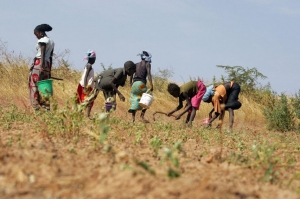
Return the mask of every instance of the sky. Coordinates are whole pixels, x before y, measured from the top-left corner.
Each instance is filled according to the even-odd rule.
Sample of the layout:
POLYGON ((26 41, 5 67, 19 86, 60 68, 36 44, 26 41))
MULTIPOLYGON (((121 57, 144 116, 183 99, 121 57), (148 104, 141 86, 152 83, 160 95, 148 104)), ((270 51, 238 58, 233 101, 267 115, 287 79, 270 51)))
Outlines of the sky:
POLYGON ((39 24, 46 23, 52 26, 53 30, 47 34, 55 43, 55 54, 68 49, 71 53, 66 57, 74 69, 82 70, 86 62, 83 58, 88 49, 96 50, 97 58, 94 68, 97 74, 102 71, 101 63, 107 66, 111 65, 115 68, 123 67, 125 61, 131 60, 136 63, 140 61, 138 54, 145 50, 149 51, 152 55, 152 73, 156 75, 159 70, 167 69, 173 71, 173 77, 169 80, 180 83, 199 77, 209 84, 215 75, 218 79, 227 73, 216 65, 241 66, 245 68, 255 68, 264 75, 268 76, 266 80, 259 80, 264 85, 270 82, 272 90, 290 95, 299 91, 300 87, 299 79, 300 71, 300 0, 294 0, 153 0, 149 1, 131 0, 118 1, 114 0, 58 0, 44 1, 30 0, 22 1, 12 0, 6 1, 0 0, 0 40, 5 42, 9 50, 27 57, 34 57, 37 39, 33 33, 34 28, 39 24))

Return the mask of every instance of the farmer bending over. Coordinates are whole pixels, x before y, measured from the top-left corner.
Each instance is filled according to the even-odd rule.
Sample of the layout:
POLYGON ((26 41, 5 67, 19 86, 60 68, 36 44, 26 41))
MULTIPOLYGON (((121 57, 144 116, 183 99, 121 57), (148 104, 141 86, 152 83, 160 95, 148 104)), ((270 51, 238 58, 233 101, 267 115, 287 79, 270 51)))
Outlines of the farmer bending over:
POLYGON ((186 105, 182 113, 178 114, 175 118, 177 121, 183 115, 187 112, 188 112, 187 118, 186 119, 186 123, 188 123, 188 125, 192 125, 192 123, 195 117, 197 109, 198 111, 199 109, 202 98, 206 91, 206 87, 201 80, 197 80, 199 81, 191 81, 179 87, 178 85, 174 83, 170 83, 168 86, 168 91, 173 97, 178 98, 179 98, 179 105, 172 111, 166 115, 170 116, 175 112, 179 110, 183 107, 183 103, 184 99, 186 101, 186 105))
POLYGON ((118 89, 119 86, 124 86, 128 75, 128 76, 132 76, 136 70, 136 66, 132 61, 128 61, 124 63, 124 68, 110 69, 102 72, 94 79, 95 83, 95 87, 94 88, 88 97, 83 101, 87 105, 91 103, 96 99, 98 94, 100 90, 103 91, 103 94, 106 101, 109 97, 112 97, 115 102, 116 100, 116 95, 117 93, 121 101, 125 101, 125 97, 122 94, 118 89))
POLYGON ((211 126, 211 124, 218 116, 219 118, 219 123, 217 127, 220 127, 220 125, 223 119, 225 114, 225 110, 229 110, 229 116, 230 128, 232 131, 232 127, 234 122, 234 110, 239 109, 242 105, 238 100, 238 96, 240 92, 240 86, 239 84, 232 81, 231 82, 227 82, 218 86, 214 88, 213 86, 208 87, 205 94, 203 98, 203 101, 209 103, 211 102, 213 105, 213 109, 210 111, 209 116, 210 120, 208 125, 211 126), (212 115, 213 111, 216 114, 212 115))

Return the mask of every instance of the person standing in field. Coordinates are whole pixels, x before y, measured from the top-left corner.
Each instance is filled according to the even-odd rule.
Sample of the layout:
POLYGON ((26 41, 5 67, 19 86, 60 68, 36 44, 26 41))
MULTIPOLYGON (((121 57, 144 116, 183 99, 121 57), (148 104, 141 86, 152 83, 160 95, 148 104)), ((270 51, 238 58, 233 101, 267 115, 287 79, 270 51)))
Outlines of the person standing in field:
POLYGON ((199 81, 191 81, 179 87, 177 84, 173 83, 169 83, 168 86, 168 92, 174 97, 179 99, 179 105, 173 110, 166 115, 170 116, 174 113, 179 110, 183 107, 183 101, 186 101, 186 105, 182 113, 178 114, 175 118, 177 120, 181 118, 181 116, 188 112, 187 119, 186 117, 186 122, 190 127, 196 115, 196 111, 199 110, 200 105, 202 98, 206 91, 206 87, 201 80, 197 80, 199 81))
POLYGON ((52 59, 54 48, 54 44, 53 40, 48 37, 46 33, 47 32, 52 30, 51 26, 47 24, 42 24, 35 27, 34 31, 34 35, 37 37, 38 41, 36 47, 37 52, 30 70, 28 82, 30 98, 30 101, 33 108, 37 110, 41 107, 45 108, 50 111, 50 104, 41 99, 41 97, 38 91, 37 82, 43 80, 49 79, 51 77, 52 59))
POLYGON ((218 117, 219 117, 219 123, 217 127, 220 127, 220 125, 223 120, 225 114, 225 110, 228 110, 229 114, 230 131, 232 129, 234 121, 234 110, 240 109, 239 108, 243 105, 238 101, 238 97, 240 92, 240 85, 234 81, 230 81, 220 85, 216 87, 211 86, 207 88, 207 90, 203 98, 203 101, 209 103, 211 102, 213 105, 213 109, 210 111, 209 116, 209 121, 208 126, 211 126, 212 122, 218 117), (216 113, 213 115, 211 114, 216 113))
POLYGON ((140 54, 137 55, 142 57, 141 58, 141 62, 137 63, 136 66, 136 71, 134 75, 130 78, 130 84, 132 85, 131 92, 130 100, 131 106, 128 112, 133 114, 132 115, 132 121, 135 122, 135 117, 137 109, 138 110, 142 110, 140 116, 143 122, 148 123, 150 122, 144 118, 147 109, 143 108, 139 105, 139 102, 143 93, 147 92, 147 85, 146 87, 147 81, 147 76, 149 81, 150 86, 149 90, 152 92, 153 91, 153 87, 151 69, 151 60, 152 56, 149 52, 145 51, 144 51, 140 54))
POLYGON ((106 70, 102 72, 94 79, 95 85, 92 91, 89 96, 85 99, 83 103, 89 105, 87 104, 93 103, 93 101, 97 98, 99 91, 102 91, 105 99, 106 100, 109 98, 113 98, 114 103, 116 100, 116 95, 117 93, 121 101, 125 101, 125 97, 123 95, 118 89, 119 86, 124 86, 127 78, 127 76, 131 76, 135 73, 136 69, 136 65, 131 61, 128 61, 124 63, 124 67, 123 68, 111 69, 106 70))
MULTIPOLYGON (((91 92, 94 85, 94 70, 92 66, 95 63, 96 59, 96 55, 95 51, 91 50, 88 50, 86 54, 87 54, 85 58, 83 59, 87 60, 87 64, 85 65, 84 70, 77 88, 77 104, 79 104, 83 102, 84 100, 89 94, 91 92)), ((90 117, 91 110, 93 106, 94 103, 93 102, 87 105, 87 117, 90 117)))

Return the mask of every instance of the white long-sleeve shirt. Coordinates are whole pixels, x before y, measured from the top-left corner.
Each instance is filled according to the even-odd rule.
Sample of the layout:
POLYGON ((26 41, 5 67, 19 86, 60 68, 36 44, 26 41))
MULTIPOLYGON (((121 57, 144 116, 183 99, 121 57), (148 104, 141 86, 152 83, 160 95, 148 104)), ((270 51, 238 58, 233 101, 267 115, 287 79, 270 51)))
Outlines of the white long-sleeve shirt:
MULTIPOLYGON (((90 65, 91 69, 88 75, 87 76, 87 85, 85 86, 93 87, 94 85, 94 80, 93 82, 94 76, 94 68, 93 70, 92 65, 91 67, 90 65)), ((88 62, 84 69, 83 73, 81 77, 80 84, 83 88, 84 86, 84 79, 86 75, 87 71, 88 73, 87 69, 87 65, 89 64, 88 62)))

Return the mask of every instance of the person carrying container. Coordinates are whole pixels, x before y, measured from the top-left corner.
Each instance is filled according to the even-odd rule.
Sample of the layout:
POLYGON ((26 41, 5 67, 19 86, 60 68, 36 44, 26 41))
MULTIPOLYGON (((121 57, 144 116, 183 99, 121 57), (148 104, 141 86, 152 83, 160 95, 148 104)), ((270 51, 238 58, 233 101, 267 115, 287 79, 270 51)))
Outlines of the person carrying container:
POLYGON ((29 74, 28 83, 30 99, 31 104, 34 109, 37 110, 41 107, 45 108, 46 110, 50 110, 50 105, 49 100, 45 100, 40 96, 37 85, 38 81, 49 79, 51 77, 52 59, 54 48, 54 44, 53 40, 48 37, 46 32, 53 30, 51 26, 47 24, 42 24, 37 26, 34 30, 34 34, 38 40, 36 47, 37 52, 33 61, 29 74))
POLYGON ((144 51, 140 54, 137 55, 142 57, 140 62, 136 64, 136 71, 134 75, 130 77, 130 84, 132 85, 131 89, 131 93, 130 100, 131 105, 128 111, 130 113, 132 113, 132 122, 135 122, 135 117, 137 109, 138 110, 142 110, 141 113, 140 117, 144 123, 149 123, 149 121, 145 119, 144 115, 147 109, 140 106, 139 103, 143 93, 146 93, 148 89, 147 88, 146 83, 147 85, 147 76, 149 81, 150 86, 149 91, 153 92, 153 87, 151 69, 151 60, 152 56, 149 52, 145 51, 144 51))

